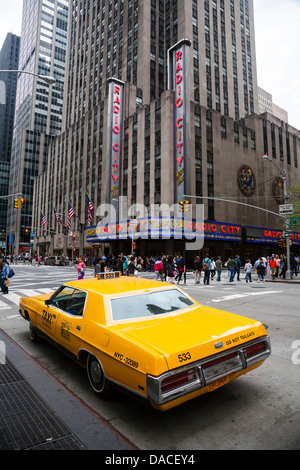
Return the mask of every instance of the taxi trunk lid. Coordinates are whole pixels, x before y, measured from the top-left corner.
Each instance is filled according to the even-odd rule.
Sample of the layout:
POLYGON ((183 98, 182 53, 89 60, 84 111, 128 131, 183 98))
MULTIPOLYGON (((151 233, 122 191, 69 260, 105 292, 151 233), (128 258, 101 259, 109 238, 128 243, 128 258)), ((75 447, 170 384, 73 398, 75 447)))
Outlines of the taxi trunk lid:
POLYGON ((236 347, 248 341, 254 340, 259 337, 268 335, 261 323, 254 320, 207 307, 196 307, 188 312, 166 317, 160 317, 142 322, 115 325, 117 329, 124 335, 129 337, 142 345, 143 344, 165 358, 169 370, 221 353, 231 348, 236 347))

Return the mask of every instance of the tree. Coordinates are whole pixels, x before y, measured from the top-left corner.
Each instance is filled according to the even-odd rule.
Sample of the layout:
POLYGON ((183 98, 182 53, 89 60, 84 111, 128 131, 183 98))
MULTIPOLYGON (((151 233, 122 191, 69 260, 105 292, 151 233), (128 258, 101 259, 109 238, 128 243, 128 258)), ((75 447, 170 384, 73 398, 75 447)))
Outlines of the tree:
POLYGON ((300 230, 300 183, 299 185, 291 186, 289 190, 292 196, 291 201, 293 205, 293 214, 288 218, 292 219, 296 219, 298 218, 299 220, 295 221, 297 222, 290 225, 294 232, 295 231, 300 230))

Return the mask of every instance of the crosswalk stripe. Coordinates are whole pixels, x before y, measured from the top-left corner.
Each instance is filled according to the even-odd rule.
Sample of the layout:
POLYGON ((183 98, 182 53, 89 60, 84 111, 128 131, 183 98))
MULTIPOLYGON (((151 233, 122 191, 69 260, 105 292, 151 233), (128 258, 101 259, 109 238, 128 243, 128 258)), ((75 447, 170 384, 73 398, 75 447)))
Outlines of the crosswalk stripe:
POLYGON ((21 297, 21 296, 11 292, 9 292, 6 297, 6 299, 12 302, 17 305, 19 305, 19 301, 21 297))
POLYGON ((30 289, 23 289, 22 291, 22 295, 23 294, 29 297, 32 296, 39 295, 40 293, 39 291, 30 289))

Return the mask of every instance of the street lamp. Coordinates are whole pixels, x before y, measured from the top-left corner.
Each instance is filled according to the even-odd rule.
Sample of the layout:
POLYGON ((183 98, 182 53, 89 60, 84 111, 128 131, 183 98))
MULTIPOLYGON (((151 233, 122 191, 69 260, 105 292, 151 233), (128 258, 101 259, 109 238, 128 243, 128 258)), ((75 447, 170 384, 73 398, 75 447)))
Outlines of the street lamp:
POLYGON ((51 85, 55 83, 56 81, 57 80, 53 77, 35 73, 33 72, 22 70, 0 70, 0 72, 7 73, 23 73, 35 76, 40 79, 44 80, 47 84, 51 85))
MULTIPOLYGON (((291 279, 290 258, 290 243, 289 245, 290 240, 288 235, 289 231, 289 219, 288 215, 285 215, 285 219, 286 243, 286 250, 287 264, 286 279, 291 279)), ((270 158, 266 153, 263 157, 263 158, 269 161, 275 166, 282 176, 283 182, 284 199, 284 203, 287 204, 288 198, 286 184, 286 171, 284 168, 282 169, 276 164, 274 160, 270 158)))

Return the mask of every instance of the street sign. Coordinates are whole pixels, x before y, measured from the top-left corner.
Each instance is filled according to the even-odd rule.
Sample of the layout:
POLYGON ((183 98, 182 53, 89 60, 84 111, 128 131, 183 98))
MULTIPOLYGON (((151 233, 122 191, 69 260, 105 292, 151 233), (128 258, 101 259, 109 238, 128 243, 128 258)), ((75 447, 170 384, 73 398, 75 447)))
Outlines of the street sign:
POLYGON ((282 238, 292 237, 291 236, 293 235, 293 231, 291 229, 287 229, 283 232, 282 233, 282 238))
POLYGON ((290 218, 290 221, 289 221, 291 225, 295 225, 296 224, 300 221, 300 217, 293 217, 295 218, 290 218))
POLYGON ((279 206, 279 214, 282 215, 289 215, 293 213, 293 204, 284 204, 279 206))

